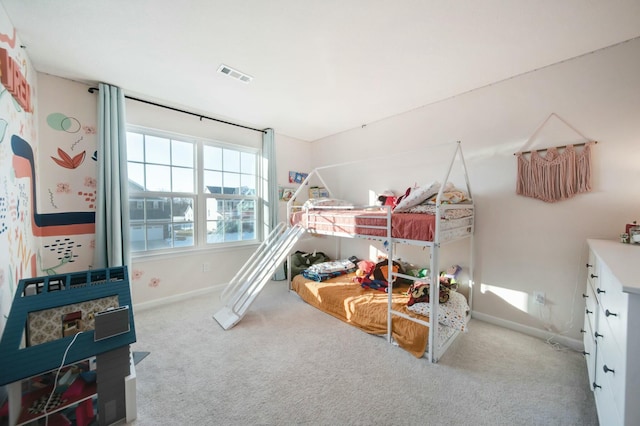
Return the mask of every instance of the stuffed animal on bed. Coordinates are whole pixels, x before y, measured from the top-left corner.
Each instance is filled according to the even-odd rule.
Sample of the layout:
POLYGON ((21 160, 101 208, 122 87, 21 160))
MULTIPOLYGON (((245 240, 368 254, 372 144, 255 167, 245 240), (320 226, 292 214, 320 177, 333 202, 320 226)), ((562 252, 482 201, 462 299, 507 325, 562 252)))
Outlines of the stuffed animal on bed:
POLYGON ((385 280, 381 280, 375 279, 373 274, 376 267, 376 265, 374 262, 367 260, 362 260, 357 263, 358 268, 355 274, 354 281, 360 284, 364 288, 369 288, 386 292, 388 288, 388 284, 385 280))
MULTIPOLYGON (((430 299, 430 286, 429 282, 421 281, 415 281, 408 290, 409 300, 406 305, 411 306, 416 303, 429 303, 430 299)), ((449 300, 451 288, 451 278, 446 276, 440 276, 439 279, 440 284, 439 291, 439 304, 445 303, 449 300)))
POLYGON ((390 206, 394 208, 397 202, 397 197, 390 191, 386 191, 384 192, 378 196, 377 201, 378 199, 378 205, 383 206, 390 206))

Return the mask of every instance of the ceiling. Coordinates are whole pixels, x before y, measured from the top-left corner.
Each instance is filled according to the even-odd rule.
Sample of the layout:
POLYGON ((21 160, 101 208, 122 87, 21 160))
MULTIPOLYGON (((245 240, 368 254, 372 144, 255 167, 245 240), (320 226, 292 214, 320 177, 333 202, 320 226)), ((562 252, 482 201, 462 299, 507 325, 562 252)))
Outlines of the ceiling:
POLYGON ((184 0, 38 0, 1 0, 4 7, 37 71, 88 83, 105 82, 122 87, 127 94, 254 127, 273 127, 277 133, 312 141, 397 114, 640 36, 640 0, 599 1, 595 0, 494 0, 460 1, 424 0, 184 0), (254 77, 249 85, 216 72, 222 63, 254 77))

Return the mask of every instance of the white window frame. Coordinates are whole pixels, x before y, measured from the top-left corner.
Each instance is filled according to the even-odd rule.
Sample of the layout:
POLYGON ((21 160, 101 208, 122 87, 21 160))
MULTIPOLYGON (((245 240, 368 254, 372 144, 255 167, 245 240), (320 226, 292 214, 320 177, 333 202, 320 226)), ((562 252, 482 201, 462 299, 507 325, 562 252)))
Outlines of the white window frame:
MULTIPOLYGON (((259 244, 263 237, 263 219, 261 173, 261 150, 252 147, 228 143, 217 140, 184 135, 162 130, 131 125, 127 125, 127 132, 135 133, 191 143, 195 145, 194 156, 195 183, 193 193, 153 191, 129 191, 129 199, 153 196, 170 198, 181 197, 193 197, 195 201, 193 206, 194 242, 193 246, 163 248, 140 251, 131 251, 132 257, 137 258, 150 256, 185 253, 196 250, 218 250, 259 244), (256 192, 253 196, 236 194, 231 195, 219 194, 213 195, 205 192, 204 181, 204 164, 203 153, 205 145, 237 151, 241 153, 249 153, 255 155, 255 184, 256 192), (206 202, 207 198, 230 199, 241 198, 254 201, 255 226, 254 224, 255 238, 250 240, 232 241, 212 243, 207 243, 207 231, 206 202)), ((143 227, 149 222, 145 220, 143 227)))

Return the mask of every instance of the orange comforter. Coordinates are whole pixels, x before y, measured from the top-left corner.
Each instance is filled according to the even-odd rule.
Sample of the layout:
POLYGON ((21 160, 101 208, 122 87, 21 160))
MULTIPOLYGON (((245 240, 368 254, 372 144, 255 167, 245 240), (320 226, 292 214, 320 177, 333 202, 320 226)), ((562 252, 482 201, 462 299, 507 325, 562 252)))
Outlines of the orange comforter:
MULTIPOLYGON (((387 335, 387 308, 388 294, 377 290, 363 288, 357 283, 353 282, 354 273, 320 282, 309 280, 300 275, 295 276, 292 282, 292 288, 302 299, 311 305, 329 314, 370 334, 381 335, 387 335)), ((418 357, 422 357, 426 349, 428 338, 428 327, 394 315, 392 319, 392 336, 399 346, 418 357)), ((414 317, 428 320, 427 318, 417 315, 405 308, 409 297, 401 293, 408 291, 406 285, 394 287, 393 298, 393 309, 414 317)))

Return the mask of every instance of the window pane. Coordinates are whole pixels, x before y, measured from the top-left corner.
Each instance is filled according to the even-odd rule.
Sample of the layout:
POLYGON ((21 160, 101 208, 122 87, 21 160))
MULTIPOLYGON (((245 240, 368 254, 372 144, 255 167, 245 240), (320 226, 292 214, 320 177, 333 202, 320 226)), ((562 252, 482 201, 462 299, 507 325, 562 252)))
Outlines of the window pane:
POLYGON ((167 223, 163 224, 159 223, 155 223, 153 224, 148 224, 146 227, 147 249, 149 250, 171 248, 171 225, 167 223))
POLYGON ((224 235, 222 231, 221 222, 217 221, 208 221, 207 224, 207 241, 206 239, 207 244, 218 243, 224 242, 224 235))
POLYGON ((127 161, 133 161, 144 162, 144 142, 143 135, 138 133, 134 133, 128 132, 126 135, 127 157, 127 161))
POLYGON ((145 217, 144 214, 144 198, 131 198, 129 201, 129 209, 130 221, 133 222, 139 221, 143 221, 145 217))
POLYGON ((130 244, 132 252, 142 251, 146 251, 145 226, 143 225, 130 225, 130 244))
POLYGON ((241 195, 256 195, 256 180, 255 175, 240 175, 241 183, 241 195))
POLYGON ((206 192, 213 194, 222 194, 222 172, 206 171, 204 173, 204 188, 206 192))
POLYGON ((193 169, 188 168, 184 168, 172 167, 172 182, 173 184, 172 191, 177 192, 187 192, 194 193, 194 182, 193 169))
POLYGON ((255 233, 255 222, 251 221, 243 221, 242 224, 242 240, 252 240, 256 238, 255 233))
POLYGON ((172 198, 173 207, 173 222, 193 222, 194 218, 194 212, 192 207, 195 201, 191 198, 172 198))
POLYGON ((240 172, 240 152, 233 150, 227 149, 223 149, 223 166, 225 171, 240 172))
POLYGON ((194 245, 194 223, 173 223, 174 241, 174 247, 185 247, 194 245))
POLYGON ((170 151, 170 141, 169 139, 146 135, 145 140, 145 148, 146 162, 151 163, 164 164, 169 165, 171 160, 170 151))
POLYGON ((255 202, 252 200, 243 200, 239 207, 241 213, 242 225, 242 240, 251 240, 255 239, 255 225, 256 221, 255 212, 255 202))
POLYGON ((241 172, 249 174, 255 174, 256 168, 256 154, 241 152, 241 172))
POLYGON ((213 220, 217 220, 222 218, 222 202, 214 198, 206 198, 206 218, 208 221, 213 220))
POLYGON ((223 240, 224 242, 239 241, 240 239, 240 230, 241 224, 239 220, 228 220, 224 222, 224 235, 223 240))
POLYGON ((224 242, 224 224, 223 215, 222 215, 224 206, 223 202, 214 198, 206 198, 207 239, 206 240, 207 244, 224 242))
POLYGON ((224 184, 223 193, 231 195, 239 194, 240 180, 240 175, 236 173, 227 173, 225 172, 223 176, 223 182, 224 184))
POLYGON ((146 168, 146 189, 152 191, 161 191, 166 192, 170 191, 171 187, 171 168, 167 166, 147 165, 146 168))
POLYGON ((170 220, 172 216, 171 211, 171 207, 170 200, 166 198, 145 198, 146 212, 146 217, 147 221, 170 220))
POLYGON ((204 169, 213 170, 222 170, 222 149, 218 147, 208 146, 210 145, 204 145, 203 150, 203 159, 204 169))
POLYGON ((193 143, 177 141, 173 140, 172 143, 172 155, 171 160, 173 165, 176 166, 193 167, 194 163, 193 161, 194 159, 194 145, 193 143))
POLYGON ((144 164, 140 163, 133 163, 129 162, 127 169, 128 173, 129 187, 130 191, 142 191, 145 189, 144 182, 144 164))

